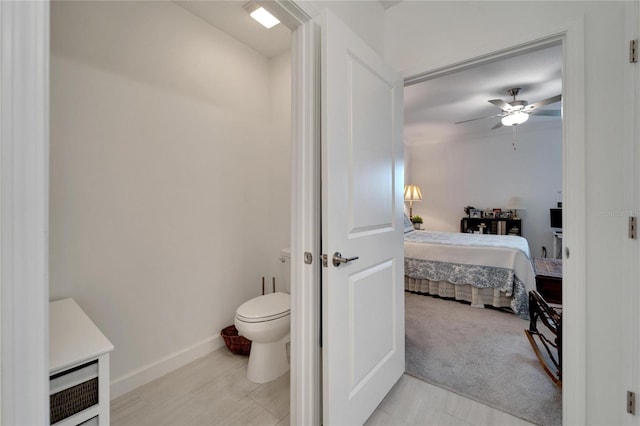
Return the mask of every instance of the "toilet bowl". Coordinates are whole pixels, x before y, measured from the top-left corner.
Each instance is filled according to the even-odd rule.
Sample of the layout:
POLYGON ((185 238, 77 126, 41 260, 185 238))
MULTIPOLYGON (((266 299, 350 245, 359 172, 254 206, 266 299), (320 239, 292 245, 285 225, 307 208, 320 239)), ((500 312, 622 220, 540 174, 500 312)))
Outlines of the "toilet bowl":
MULTIPOLYGON (((239 334, 252 341, 251 349, 247 371, 247 378, 251 381, 257 383, 265 383, 276 379, 289 370, 289 365, 286 346, 290 339, 290 313, 291 307, 290 294, 282 292, 276 292, 254 298, 244 303, 237 309, 234 322, 239 334)), ((290 258, 288 250, 282 250, 281 257, 285 271, 285 290, 289 290, 289 262, 290 258)))

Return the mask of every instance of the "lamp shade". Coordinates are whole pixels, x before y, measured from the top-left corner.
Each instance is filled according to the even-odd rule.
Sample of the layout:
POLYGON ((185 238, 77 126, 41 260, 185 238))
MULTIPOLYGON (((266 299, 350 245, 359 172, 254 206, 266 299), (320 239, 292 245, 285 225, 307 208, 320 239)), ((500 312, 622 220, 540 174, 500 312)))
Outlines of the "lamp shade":
POLYGON ((509 199, 507 203, 507 209, 514 210, 520 210, 524 209, 524 207, 522 201, 520 197, 516 197, 514 196, 509 199))
POLYGON ((409 185, 405 185, 404 192, 404 200, 407 201, 420 201, 422 200, 422 196, 420 188, 416 185, 411 184, 409 185))
POLYGON ((521 124, 528 120, 529 114, 520 111, 516 111, 503 117, 501 121, 503 125, 508 126, 512 126, 516 125, 521 124))

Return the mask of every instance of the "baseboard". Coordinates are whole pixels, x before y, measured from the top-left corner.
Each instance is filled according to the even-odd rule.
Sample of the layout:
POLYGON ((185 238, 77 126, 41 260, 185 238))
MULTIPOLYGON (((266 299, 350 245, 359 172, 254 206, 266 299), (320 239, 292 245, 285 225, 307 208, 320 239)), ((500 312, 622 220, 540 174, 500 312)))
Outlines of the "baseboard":
POLYGON ((112 400, 113 399, 166 374, 191 362, 221 347, 224 343, 220 335, 216 335, 176 352, 125 375, 111 381, 110 391, 112 400))

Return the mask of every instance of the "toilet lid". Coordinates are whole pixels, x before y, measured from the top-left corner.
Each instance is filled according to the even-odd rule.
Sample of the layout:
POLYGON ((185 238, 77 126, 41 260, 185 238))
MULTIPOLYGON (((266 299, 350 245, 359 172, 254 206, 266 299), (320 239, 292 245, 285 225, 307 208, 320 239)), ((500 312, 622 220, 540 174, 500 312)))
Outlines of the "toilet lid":
POLYGON ((248 322, 258 322, 271 320, 283 317, 289 314, 291 306, 290 295, 282 292, 279 292, 257 297, 250 300, 241 305, 237 310, 236 314, 239 319, 248 322))

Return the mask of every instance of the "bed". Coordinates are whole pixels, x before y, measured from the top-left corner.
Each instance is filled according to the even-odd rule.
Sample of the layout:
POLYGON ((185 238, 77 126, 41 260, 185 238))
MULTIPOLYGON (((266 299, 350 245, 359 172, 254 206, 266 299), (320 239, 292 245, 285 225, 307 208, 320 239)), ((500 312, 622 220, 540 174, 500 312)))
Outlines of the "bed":
POLYGON ((518 236, 416 231, 405 228, 404 254, 405 258, 405 289, 409 291, 466 301, 477 307, 488 305, 500 308, 511 308, 518 317, 528 319, 528 292, 535 289, 535 276, 527 240, 518 236))

